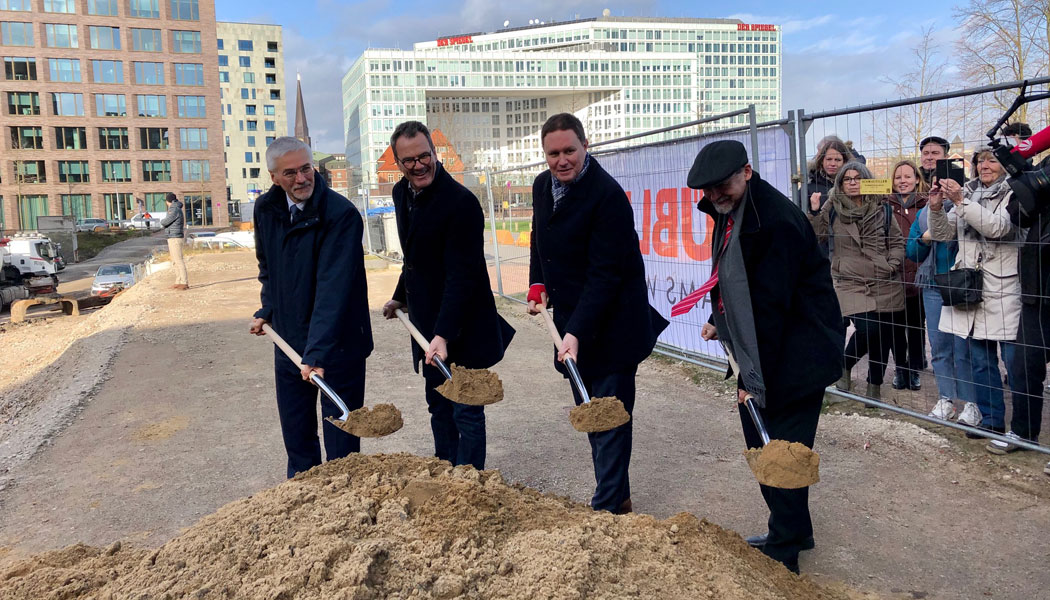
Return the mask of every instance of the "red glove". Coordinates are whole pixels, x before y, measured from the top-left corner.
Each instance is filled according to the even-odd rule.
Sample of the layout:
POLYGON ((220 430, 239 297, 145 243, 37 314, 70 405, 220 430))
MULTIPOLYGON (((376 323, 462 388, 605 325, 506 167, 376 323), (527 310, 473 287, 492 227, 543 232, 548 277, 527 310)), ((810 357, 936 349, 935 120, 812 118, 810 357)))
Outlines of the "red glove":
POLYGON ((540 294, 546 294, 545 284, 532 284, 529 289, 526 300, 529 302, 534 302, 537 304, 542 304, 545 302, 540 294))

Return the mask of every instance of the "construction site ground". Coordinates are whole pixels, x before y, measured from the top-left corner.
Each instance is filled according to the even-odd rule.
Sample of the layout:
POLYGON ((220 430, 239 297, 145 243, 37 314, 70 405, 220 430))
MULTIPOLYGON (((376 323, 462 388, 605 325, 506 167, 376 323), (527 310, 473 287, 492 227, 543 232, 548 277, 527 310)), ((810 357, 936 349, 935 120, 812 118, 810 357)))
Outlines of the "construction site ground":
MULTIPOLYGON (((238 251, 190 256, 190 290, 173 292, 171 271, 164 271, 131 288, 105 308, 77 317, 56 317, 0 326, 0 549, 0 570, 26 556, 80 542, 104 548, 115 541, 157 547, 224 505, 282 483, 286 464, 275 406, 272 344, 246 332, 259 300, 254 253, 238 251)), ((822 417, 815 448, 821 455, 821 482, 810 490, 817 548, 801 555, 801 570, 818 581, 837 581, 890 598, 1043 598, 1049 586, 1050 478, 1041 473, 1046 457, 1027 452, 996 458, 985 453, 981 443, 848 405, 822 417)), ((745 460, 733 390, 715 374, 654 357, 640 366, 631 470, 634 509, 664 519, 684 510, 745 535, 764 531, 767 512, 745 460)), ((501 470, 504 479, 586 503, 594 486, 588 443, 568 422, 571 399, 568 383, 553 371, 551 342, 541 321, 526 316, 521 305, 501 302, 500 310, 518 331, 505 359, 495 368, 504 382, 506 400, 488 408, 488 468, 501 470)), ((369 360, 365 403, 392 402, 404 413, 405 429, 387 438, 362 441, 363 453, 405 452, 429 457, 433 450, 421 378, 411 371, 408 335, 398 321, 385 321, 378 311, 394 289, 398 271, 369 269, 368 284, 376 349, 369 360)))

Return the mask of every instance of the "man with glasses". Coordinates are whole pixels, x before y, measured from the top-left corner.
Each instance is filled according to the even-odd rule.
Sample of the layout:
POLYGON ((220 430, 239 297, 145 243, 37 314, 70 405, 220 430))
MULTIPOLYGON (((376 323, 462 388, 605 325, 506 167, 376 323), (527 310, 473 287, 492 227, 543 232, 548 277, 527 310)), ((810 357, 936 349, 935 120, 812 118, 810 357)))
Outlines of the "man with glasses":
MULTIPOLYGON (((255 234, 262 304, 250 326, 250 334, 265 335, 262 326, 267 323, 302 356, 302 369, 275 347, 275 376, 278 411, 288 460, 287 477, 322 463, 316 417, 318 390, 308 379, 316 372, 337 392, 351 411, 364 405, 365 361, 373 349, 363 258, 361 216, 351 202, 326 186, 324 178, 313 169, 310 147, 294 137, 278 137, 266 150, 267 167, 274 185, 256 201, 254 212, 255 234)), ((325 453, 328 461, 360 450, 360 440, 325 421, 323 427, 325 453)), ((339 417, 340 411, 328 400, 320 402, 323 417, 339 417)))
MULTIPOLYGON (((729 140, 710 143, 699 152, 688 175, 687 186, 705 193, 697 208, 715 220, 712 238, 712 275, 707 283, 672 308, 672 317, 688 313, 710 290, 712 317, 700 328, 703 340, 721 340, 741 367, 737 376, 739 404, 752 394, 771 438, 813 445, 825 387, 842 376, 844 336, 838 302, 831 279, 829 261, 822 253, 812 228, 801 211, 753 170, 742 143, 729 140)), ((789 490, 759 486, 770 511, 767 533, 747 538, 750 544, 797 573, 799 552, 814 547, 807 488, 789 490)), ((749 448, 762 447, 761 439, 746 408, 739 410, 745 441, 749 448)))
POLYGON ((478 199, 446 171, 438 159, 429 130, 417 120, 400 123, 391 136, 391 148, 403 177, 392 189, 399 237, 404 259, 401 275, 392 298, 382 307, 386 319, 396 318, 396 310, 405 308, 411 321, 431 343, 425 351, 410 340, 414 369, 419 372, 421 361, 436 456, 455 465, 471 465, 480 470, 485 467, 486 435, 484 408, 451 402, 435 390, 445 380, 433 362, 434 355, 462 367, 479 369, 492 367, 501 360, 515 330, 496 312, 484 251, 484 218, 478 199))

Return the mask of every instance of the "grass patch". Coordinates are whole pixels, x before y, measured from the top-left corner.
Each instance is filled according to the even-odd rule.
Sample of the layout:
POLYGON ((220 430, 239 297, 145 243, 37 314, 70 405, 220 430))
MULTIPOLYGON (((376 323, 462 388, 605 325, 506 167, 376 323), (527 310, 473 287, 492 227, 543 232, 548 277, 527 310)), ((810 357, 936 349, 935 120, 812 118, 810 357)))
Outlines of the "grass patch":
POLYGON ((143 236, 146 232, 128 231, 106 231, 102 232, 85 232, 77 233, 77 239, 78 257, 81 262, 92 258, 96 256, 105 248, 111 245, 130 239, 143 236))
MULTIPOLYGON (((508 230, 514 233, 519 233, 531 230, 531 219, 523 219, 510 221, 497 219, 496 224, 497 230, 508 230)), ((485 224, 485 230, 489 232, 492 228, 491 225, 491 220, 486 219, 485 224)))

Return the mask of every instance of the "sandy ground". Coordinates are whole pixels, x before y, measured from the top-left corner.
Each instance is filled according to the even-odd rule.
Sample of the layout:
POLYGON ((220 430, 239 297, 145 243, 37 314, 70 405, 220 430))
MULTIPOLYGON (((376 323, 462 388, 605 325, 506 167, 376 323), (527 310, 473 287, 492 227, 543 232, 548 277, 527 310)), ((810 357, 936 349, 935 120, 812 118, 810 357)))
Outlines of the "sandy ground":
MULTIPOLYGON (((248 320, 259 300, 252 254, 240 252, 191 257, 191 291, 170 292, 171 273, 162 271, 96 314, 7 327, 0 335, 4 350, 0 365, 0 563, 79 541, 103 547, 118 539, 155 547, 229 502, 280 483, 285 465, 274 401, 271 345, 246 333, 248 320), (26 422, 45 433, 26 435, 26 422)), ((1050 479, 1041 475, 1037 456, 988 457, 979 444, 889 419, 850 414, 824 416, 818 438, 823 480, 811 492, 818 548, 802 555, 801 570, 820 579, 838 580, 863 589, 911 598, 1038 598, 1050 585, 1045 558, 1050 555, 1050 479)), ((662 360, 649 360, 639 369, 633 468, 634 509, 663 518, 685 510, 746 535, 763 530, 766 510, 742 454, 742 438, 731 392, 717 377, 662 360)), ((551 344, 542 323, 524 316, 519 305, 503 304, 501 308, 518 332, 505 360, 495 368, 504 381, 506 400, 488 408, 489 468, 499 468, 506 479, 586 502, 594 486, 586 439, 571 428, 567 416, 572 404, 568 384, 553 372, 551 344)), ((394 287, 396 271, 369 272, 376 349, 368 363, 367 403, 393 402, 404 412, 405 428, 389 438, 363 441, 364 452, 432 453, 421 379, 410 371, 408 336, 397 321, 384 321, 377 312, 394 287)))

